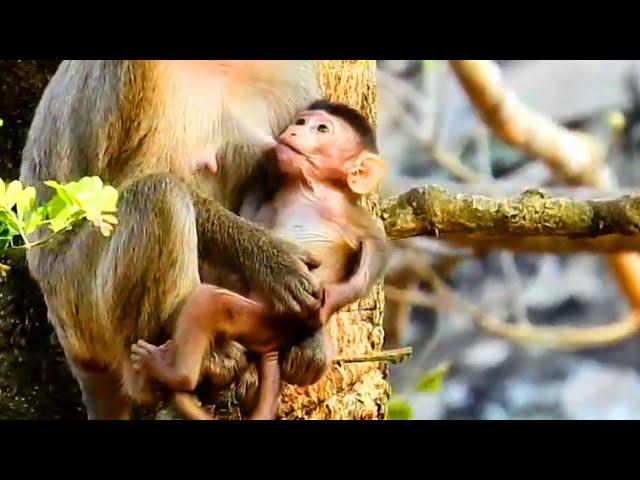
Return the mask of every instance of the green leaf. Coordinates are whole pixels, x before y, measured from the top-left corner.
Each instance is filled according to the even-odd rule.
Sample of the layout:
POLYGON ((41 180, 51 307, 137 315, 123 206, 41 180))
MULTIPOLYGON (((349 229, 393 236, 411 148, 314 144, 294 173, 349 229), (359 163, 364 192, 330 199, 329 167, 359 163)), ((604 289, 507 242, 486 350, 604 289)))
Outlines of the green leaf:
POLYGON ((34 208, 36 196, 36 191, 34 187, 28 187, 18 193, 16 204, 17 216, 18 220, 22 222, 26 214, 34 208))
POLYGON ((3 200, 3 204, 7 209, 11 209, 16 203, 18 196, 22 190, 22 185, 20 181, 14 180, 8 186, 5 192, 3 200))
POLYGON ((117 217, 116 217, 113 215, 106 214, 102 216, 102 220, 105 222, 109 223, 114 224, 114 225, 118 223, 117 217))
POLYGON ((427 373, 421 380, 416 388, 416 392, 438 392, 442 387, 443 380, 450 370, 451 366, 449 362, 443 362, 427 372, 427 373))
POLYGON ((69 194, 68 188, 70 184, 66 186, 60 184, 54 181, 44 181, 45 185, 55 189, 58 197, 66 203, 74 205, 78 203, 73 196, 69 194))
POLYGON ((48 186, 55 189, 56 190, 60 189, 62 186, 62 185, 55 181, 51 180, 47 181, 44 181, 43 183, 48 186))
POLYGON ((73 203, 66 202, 64 195, 60 195, 61 189, 45 206, 46 213, 49 220, 49 226, 52 231, 57 232, 61 231, 70 227, 72 223, 82 217, 83 213, 81 209, 73 203))
POLYGON ((3 227, 7 229, 10 235, 14 235, 19 234, 20 230, 19 223, 14 212, 5 208, 4 206, 0 206, 0 221, 3 225, 3 227))
POLYGON ((413 418, 413 414, 412 409, 409 403, 405 400, 391 399, 388 404, 387 413, 387 420, 410 420, 413 418))
POLYGON ((102 222, 98 225, 100 232, 103 236, 107 237, 111 234, 113 230, 113 226, 111 224, 102 222))
POLYGON ((103 212, 115 212, 117 209, 118 195, 118 191, 114 187, 110 186, 105 186, 100 193, 100 207, 103 212))
POLYGON ((103 182, 99 177, 95 176, 85 177, 81 179, 81 180, 77 182, 77 187, 82 191, 90 193, 95 192, 100 192, 103 187, 103 182))
POLYGON ((31 212, 26 218, 24 226, 25 235, 29 235, 37 230, 41 226, 45 223, 46 217, 46 208, 41 206, 31 212))
POLYGON ((78 209, 73 205, 66 205, 63 209, 57 212, 57 214, 53 216, 49 215, 49 228, 55 232, 58 232, 64 230, 70 226, 76 219, 75 214, 79 213, 78 209))
POLYGON ((84 212, 84 216, 97 227, 99 227, 104 234, 107 235, 106 230, 110 231, 111 226, 105 225, 102 216, 102 212, 116 212, 118 193, 115 188, 108 186, 105 187, 101 179, 97 177, 86 177, 77 182, 69 185, 67 189, 67 193, 74 198, 77 204, 84 212))
POLYGON ((86 201, 91 199, 95 193, 100 191, 101 187, 101 181, 95 179, 98 177, 85 177, 77 182, 72 182, 63 187, 66 193, 67 193, 79 202, 78 205, 83 205, 86 201))
POLYGON ((0 250, 13 247, 28 248, 30 245, 22 245, 28 236, 39 228, 46 225, 55 233, 72 228, 76 222, 86 219, 105 236, 110 235, 118 222, 115 214, 117 210, 118 192, 115 188, 105 185, 99 177, 84 177, 77 181, 61 184, 55 181, 44 181, 46 185, 55 190, 55 195, 45 204, 38 207, 35 188, 29 186, 25 187, 18 181, 13 181, 7 185, 0 178, 0 250))
POLYGON ((60 194, 56 194, 43 206, 46 210, 48 218, 54 218, 58 216, 64 209, 70 207, 74 206, 68 203, 60 194))

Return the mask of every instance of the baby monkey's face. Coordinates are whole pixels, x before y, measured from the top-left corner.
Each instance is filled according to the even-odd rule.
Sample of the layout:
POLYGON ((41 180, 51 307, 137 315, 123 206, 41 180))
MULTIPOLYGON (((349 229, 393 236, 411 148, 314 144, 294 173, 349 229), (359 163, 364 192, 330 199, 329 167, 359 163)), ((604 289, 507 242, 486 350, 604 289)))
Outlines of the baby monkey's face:
POLYGON ((280 168, 284 173, 294 176, 312 177, 320 180, 345 179, 347 172, 346 168, 348 160, 355 158, 364 150, 361 140, 356 132, 347 122, 324 111, 303 111, 292 124, 279 136, 276 151, 280 168))

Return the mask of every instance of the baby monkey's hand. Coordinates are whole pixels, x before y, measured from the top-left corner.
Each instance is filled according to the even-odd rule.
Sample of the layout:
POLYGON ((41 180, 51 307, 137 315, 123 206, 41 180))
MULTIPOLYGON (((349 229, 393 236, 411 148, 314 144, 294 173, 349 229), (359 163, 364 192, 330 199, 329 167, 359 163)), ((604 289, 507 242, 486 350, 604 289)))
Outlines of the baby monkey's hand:
POLYGON ((355 301, 358 297, 358 292, 354 292, 354 287, 349 283, 344 282, 342 283, 333 283, 325 285, 322 292, 322 303, 318 315, 318 319, 321 326, 327 325, 326 324, 334 313, 355 301))

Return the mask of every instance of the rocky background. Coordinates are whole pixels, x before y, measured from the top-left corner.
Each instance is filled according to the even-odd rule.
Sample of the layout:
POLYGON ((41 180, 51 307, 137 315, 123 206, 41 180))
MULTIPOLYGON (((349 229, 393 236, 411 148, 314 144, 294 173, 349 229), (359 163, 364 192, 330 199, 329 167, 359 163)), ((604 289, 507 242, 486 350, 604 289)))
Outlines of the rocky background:
MULTIPOLYGON (((415 347, 411 361, 392 368, 392 385, 397 396, 410 404, 413 419, 640 419, 640 383, 638 355, 640 340, 632 339, 611 347, 576 353, 554 352, 495 339, 476 329, 468 315, 414 307, 410 322, 399 343, 415 347), (452 364, 439 392, 415 392, 416 383, 431 368, 445 360, 452 364)), ((491 184, 506 186, 516 192, 528 186, 560 186, 545 166, 500 143, 489 134, 449 71, 445 61, 379 61, 379 144, 391 170, 382 192, 388 196, 411 185, 430 183, 452 185, 466 181, 443 166, 438 149, 453 153, 465 166, 491 184)), ((595 255, 515 255, 508 252, 493 252, 486 256, 461 259, 445 278, 458 294, 499 319, 543 325, 587 326, 614 322, 628 309, 602 258, 595 255)), ((609 146, 609 162, 620 189, 631 190, 640 182, 640 129, 638 125, 640 102, 637 61, 512 61, 500 61, 506 83, 527 105, 565 125, 587 131, 609 146)))

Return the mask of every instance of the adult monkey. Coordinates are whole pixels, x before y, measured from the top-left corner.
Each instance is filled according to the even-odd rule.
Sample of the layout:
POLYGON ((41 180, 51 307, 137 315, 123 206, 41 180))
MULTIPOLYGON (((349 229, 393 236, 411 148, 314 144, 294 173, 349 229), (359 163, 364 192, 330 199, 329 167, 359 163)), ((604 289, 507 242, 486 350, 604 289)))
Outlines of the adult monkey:
MULTIPOLYGON (((152 400, 149 386, 131 371, 129 348, 139 337, 162 343, 168 337, 185 298, 200 282, 198 267, 206 263, 244 273, 246 281, 263 291, 278 310, 300 311, 317 308, 318 289, 305 263, 311 262, 305 252, 268 236, 266 232, 234 215, 245 190, 252 187, 263 163, 261 153, 268 139, 285 128, 297 112, 319 96, 314 64, 310 61, 64 61, 46 89, 34 117, 23 154, 20 180, 36 187, 42 199, 51 194, 40 182, 50 179, 65 183, 86 175, 97 175, 120 190, 119 226, 108 240, 87 226, 73 231, 46 247, 28 252, 29 271, 42 288, 49 314, 72 371, 80 385, 89 419, 130 419, 132 403, 152 400), (215 174, 197 168, 213 156, 218 169, 215 174)), ((315 381, 328 364, 327 355, 312 338, 283 354, 283 380, 303 385, 315 381)), ((247 365, 242 348, 228 341, 204 360, 203 372, 229 384, 247 365)), ((254 382, 244 376, 240 390, 249 398, 254 382)))

